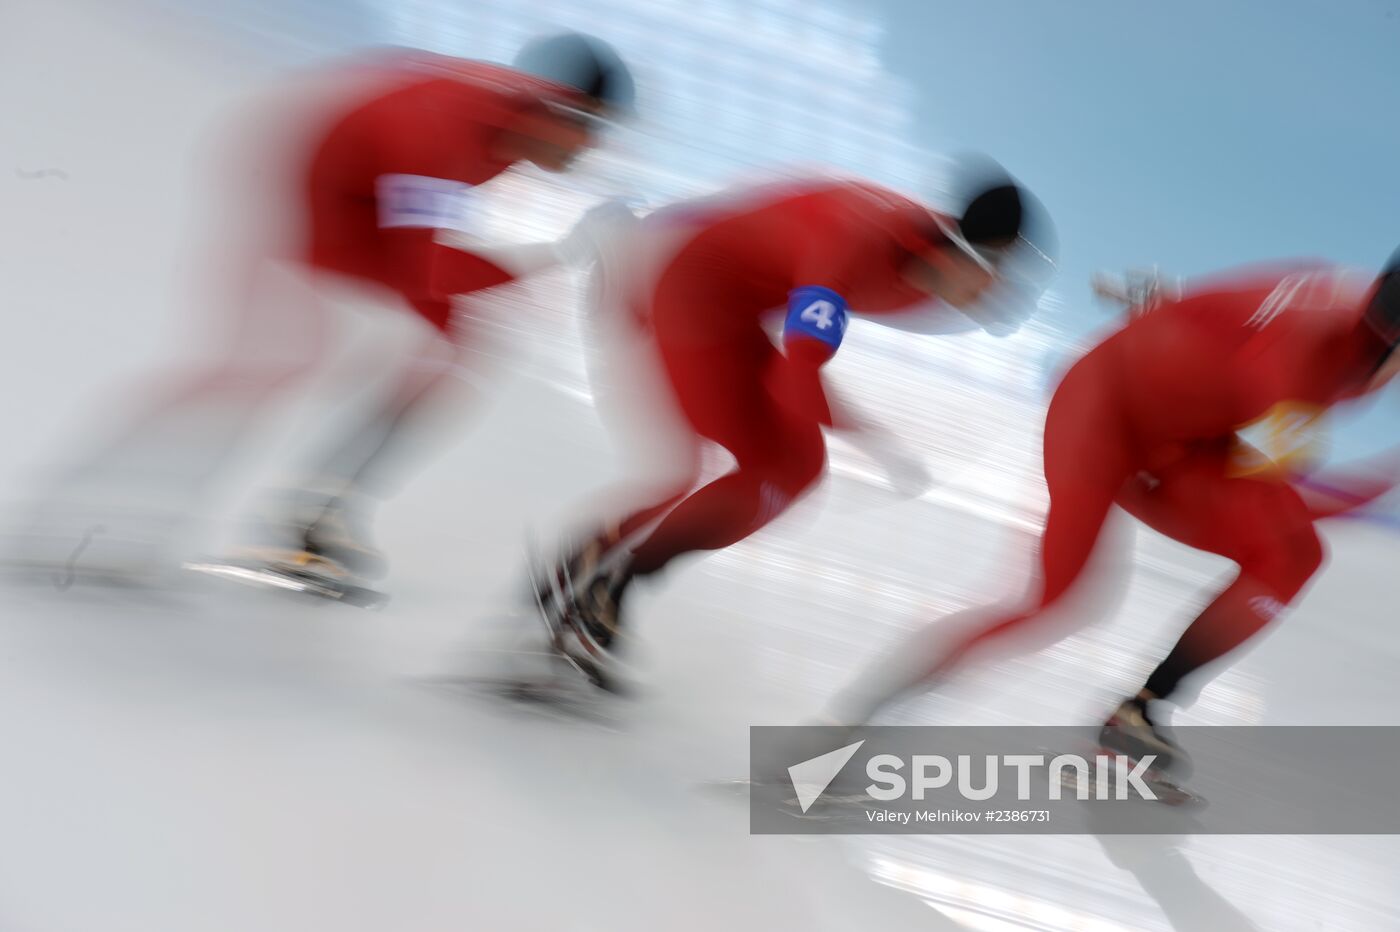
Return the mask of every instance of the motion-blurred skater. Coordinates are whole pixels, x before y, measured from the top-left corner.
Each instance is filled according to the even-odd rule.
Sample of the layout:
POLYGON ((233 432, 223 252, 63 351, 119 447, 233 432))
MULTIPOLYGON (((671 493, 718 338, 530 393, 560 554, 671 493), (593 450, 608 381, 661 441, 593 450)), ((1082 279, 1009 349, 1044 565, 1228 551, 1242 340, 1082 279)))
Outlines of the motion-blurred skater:
POLYGON ((1400 366, 1400 257, 1399 253, 1374 282, 1358 281, 1334 267, 1318 266, 1236 274, 1172 294, 1164 293, 1075 364, 1064 377, 1049 407, 1044 434, 1044 465, 1050 505, 1040 544, 1039 577, 1028 600, 1011 611, 977 609, 928 627, 886 661, 869 669, 832 707, 832 719, 857 725, 899 698, 937 685, 976 649, 1024 632, 1045 634, 1043 619, 1080 581, 1113 505, 1179 542, 1235 561, 1239 574, 1193 621, 1139 692, 1121 702, 1104 734, 1131 754, 1155 753, 1165 767, 1178 752, 1154 718, 1154 702, 1182 702, 1183 684, 1209 674, 1208 668, 1255 637, 1294 601, 1325 562, 1315 524, 1318 518, 1361 506, 1391 488, 1391 479, 1332 482, 1332 494, 1320 497, 1296 485, 1284 466, 1260 469, 1261 454, 1240 438, 1239 429, 1270 415, 1301 430, 1323 410, 1381 387, 1400 366))
POLYGON ((694 471, 672 490, 570 550, 551 569, 537 568, 536 590, 558 647, 596 680, 607 682, 623 624, 623 598, 636 580, 655 574, 684 554, 727 548, 770 523, 816 482, 826 469, 824 428, 860 431, 862 424, 827 393, 820 370, 841 345, 850 315, 856 312, 893 327, 920 332, 949 331, 945 305, 958 308, 991 333, 1012 333, 1035 305, 1025 289, 1041 286, 1052 265, 1044 250, 1049 225, 1033 197, 996 166, 978 164, 966 184, 962 215, 950 218, 875 184, 835 180, 795 181, 661 210, 644 221, 650 241, 674 243, 672 253, 634 295, 636 318, 647 331, 670 398, 696 443, 715 442, 737 461, 732 471, 699 489, 694 471), (777 317, 783 322, 777 343, 765 326, 777 317))
MULTIPOLYGON (((182 516, 203 500, 212 478, 225 469, 262 405, 308 375, 325 342, 319 311, 310 300, 280 316, 259 308, 253 282, 276 259, 344 283, 415 315, 422 325, 413 350, 385 393, 331 446, 304 484, 273 501, 252 558, 278 570, 348 579, 381 576, 385 562, 369 538, 371 505, 393 490, 414 423, 449 385, 461 350, 450 336, 453 297, 482 291, 557 264, 564 258, 554 244, 506 248, 476 239, 445 244, 441 231, 471 229, 474 189, 518 162, 560 172, 596 141, 601 127, 632 108, 634 93, 630 72, 606 44, 575 33, 536 40, 523 49, 514 68, 406 51, 382 56, 330 77, 336 103, 320 103, 295 126, 259 124, 265 135, 294 137, 290 155, 263 139, 235 157, 240 172, 289 180, 286 190, 243 208, 293 232, 290 248, 258 242, 251 256, 226 255, 235 294, 234 331, 222 347, 222 360, 161 390, 158 402, 144 407, 107 448, 55 483, 54 500, 94 486, 122 482, 121 498, 182 516), (171 455, 152 456, 150 449, 178 434, 171 455)), ((149 543, 169 543, 155 533, 149 543)))

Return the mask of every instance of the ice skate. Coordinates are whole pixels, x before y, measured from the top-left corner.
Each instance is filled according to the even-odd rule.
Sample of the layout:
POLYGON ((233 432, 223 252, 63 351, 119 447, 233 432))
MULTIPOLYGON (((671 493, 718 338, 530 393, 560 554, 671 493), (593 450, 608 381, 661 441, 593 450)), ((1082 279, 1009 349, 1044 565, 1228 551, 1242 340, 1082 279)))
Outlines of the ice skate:
POLYGON ((1147 701, 1134 696, 1123 701, 1102 727, 1099 736, 1099 743, 1108 750, 1125 755, 1134 760, 1140 760, 1148 756, 1155 757, 1154 769, 1183 777, 1190 773, 1190 760, 1175 742, 1170 739, 1161 726, 1150 718, 1147 701))
POLYGON ((266 589, 281 590, 369 608, 378 607, 387 601, 387 596, 334 560, 305 550, 273 547, 249 547, 236 551, 227 557, 185 562, 184 569, 266 589))
POLYGON ((530 555, 530 584, 538 615, 546 627, 552 649, 598 688, 611 692, 625 692, 621 682, 622 666, 616 657, 615 644, 620 624, 620 595, 625 583, 625 573, 621 562, 624 555, 610 550, 607 536, 598 535, 564 552, 553 564, 546 564, 535 552, 530 555))
MULTIPOLYGON (((1202 806, 1205 800, 1184 786, 1182 781, 1190 775, 1191 760, 1164 730, 1160 722, 1153 722, 1148 709, 1149 701, 1136 696, 1123 701, 1100 729, 1097 746, 1084 752, 1090 763, 1089 784, 1097 785, 1099 778, 1098 769, 1108 763, 1105 776, 1108 784, 1115 787, 1122 778, 1123 767, 1133 771, 1143 761, 1149 762, 1140 778, 1154 793, 1157 802, 1170 806, 1202 806)), ((1065 772, 1061 775, 1068 789, 1079 791, 1078 781, 1065 772)))
POLYGON ((372 580, 383 575, 386 565, 381 553, 370 544, 358 518, 359 509, 351 508, 347 494, 336 497, 301 490, 280 494, 268 504, 248 535, 253 542, 221 557, 186 562, 186 569, 251 585, 299 593, 365 607, 378 607, 388 598, 372 586, 372 580))
POLYGON ((388 571, 387 561, 383 553, 372 543, 368 523, 369 506, 363 497, 352 492, 344 492, 333 497, 319 497, 312 493, 295 493, 288 509, 282 519, 284 536, 292 545, 308 553, 332 562, 360 579, 373 580, 382 578, 388 571))

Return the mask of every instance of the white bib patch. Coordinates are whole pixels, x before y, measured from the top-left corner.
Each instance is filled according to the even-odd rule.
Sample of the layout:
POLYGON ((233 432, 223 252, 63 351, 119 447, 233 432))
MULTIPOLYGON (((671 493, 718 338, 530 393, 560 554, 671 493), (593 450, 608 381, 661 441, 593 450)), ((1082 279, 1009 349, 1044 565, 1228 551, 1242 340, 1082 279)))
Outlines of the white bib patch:
POLYGON ((376 178, 376 195, 378 210, 378 223, 381 228, 419 228, 465 230, 469 228, 472 185, 433 177, 402 174, 385 174, 376 178))

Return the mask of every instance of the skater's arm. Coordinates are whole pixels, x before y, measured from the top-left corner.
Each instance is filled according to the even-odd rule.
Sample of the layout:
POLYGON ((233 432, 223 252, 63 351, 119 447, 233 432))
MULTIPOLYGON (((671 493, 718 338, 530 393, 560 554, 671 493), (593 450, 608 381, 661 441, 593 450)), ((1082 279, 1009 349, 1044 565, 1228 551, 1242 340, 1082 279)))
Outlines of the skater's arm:
POLYGON ((842 343, 849 319, 847 300, 852 284, 862 280, 862 271, 870 256, 871 233, 860 216, 837 205, 820 204, 783 216, 781 227, 769 232, 792 240, 793 265, 786 271, 790 284, 782 338, 784 355, 768 374, 769 389, 783 405, 798 414, 832 427, 833 422, 820 372, 842 343))
POLYGON ((926 303, 896 314, 884 314, 867 319, 881 326, 900 331, 920 335, 955 335, 979 330, 980 326, 973 318, 935 299, 931 299, 926 303))
POLYGON ((561 265, 564 260, 560 253, 558 242, 547 242, 508 244, 491 244, 478 239, 447 234, 440 238, 444 247, 472 254, 509 274, 512 279, 525 278, 548 271, 561 265))
POLYGON ((565 236, 555 241, 524 243, 493 243, 474 233, 451 230, 441 230, 438 239, 445 246, 473 254, 503 270, 516 279, 524 278, 565 265, 576 267, 587 267, 605 251, 616 246, 633 231, 637 222, 635 214, 621 201, 606 201, 586 212, 565 236))
POLYGON ((781 405, 797 416, 831 426, 832 419, 820 370, 839 348, 847 323, 847 312, 844 298, 834 290, 823 286, 809 285, 793 289, 790 293, 782 337, 783 351, 765 376, 768 389, 781 405))

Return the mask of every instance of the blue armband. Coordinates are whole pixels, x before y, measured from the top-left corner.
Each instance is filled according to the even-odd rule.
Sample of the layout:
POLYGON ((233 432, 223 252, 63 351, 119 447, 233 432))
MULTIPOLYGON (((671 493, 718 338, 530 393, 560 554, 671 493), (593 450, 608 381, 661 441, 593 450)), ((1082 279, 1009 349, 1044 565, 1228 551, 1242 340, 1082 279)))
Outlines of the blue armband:
POLYGON ((834 351, 840 346, 849 319, 845 300, 836 291, 820 286, 803 286, 790 291, 784 327, 784 337, 800 335, 816 339, 828 345, 834 351))

